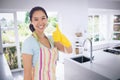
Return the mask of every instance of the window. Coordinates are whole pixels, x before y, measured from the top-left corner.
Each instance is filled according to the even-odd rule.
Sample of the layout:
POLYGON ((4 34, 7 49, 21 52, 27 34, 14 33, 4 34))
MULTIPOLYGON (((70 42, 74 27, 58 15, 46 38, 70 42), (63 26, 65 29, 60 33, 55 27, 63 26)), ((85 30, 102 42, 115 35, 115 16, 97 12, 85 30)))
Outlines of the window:
POLYGON ((3 49, 3 53, 4 53, 7 60, 8 64, 10 68, 10 69, 14 69, 18 68, 18 62, 17 55, 18 49, 17 51, 18 46, 16 44, 16 35, 15 28, 16 28, 14 24, 14 13, 0 13, 0 24, 1 28, 2 32, 1 30, 2 39, 3 49))
POLYGON ((13 13, 0 13, 0 26, 3 28, 9 27, 9 28, 14 26, 14 17, 13 13))
POLYGON ((120 25, 119 21, 120 17, 120 12, 119 10, 103 9, 89 9, 88 24, 88 33, 90 38, 92 38, 93 44, 93 45, 97 45, 95 44, 99 45, 103 44, 102 47, 108 46, 109 47, 108 45, 104 45, 104 44, 109 43, 113 43, 117 44, 120 43, 120 36, 119 25, 120 27, 119 23, 120 25))
POLYGON ((107 37, 106 31, 107 33, 106 29, 107 31, 107 15, 89 15, 88 20, 89 18, 88 23, 88 31, 90 35, 89 36, 91 39, 92 37, 93 42, 97 42, 106 41, 106 35, 107 37))
POLYGON ((46 29, 45 30, 46 35, 51 35, 54 30, 55 30, 55 26, 58 21, 58 13, 56 12, 48 12, 48 17, 49 15, 48 21, 48 25, 46 29))
POLYGON ((113 15, 113 40, 120 40, 120 15, 113 15))

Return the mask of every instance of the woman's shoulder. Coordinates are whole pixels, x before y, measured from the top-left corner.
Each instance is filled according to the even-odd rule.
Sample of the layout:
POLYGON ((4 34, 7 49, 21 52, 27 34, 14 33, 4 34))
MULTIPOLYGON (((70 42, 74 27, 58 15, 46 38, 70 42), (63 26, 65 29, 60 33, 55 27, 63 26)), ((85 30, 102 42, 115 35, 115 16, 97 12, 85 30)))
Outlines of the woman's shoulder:
POLYGON ((34 45, 32 44, 37 45, 38 44, 37 40, 31 35, 29 36, 24 40, 23 44, 28 45, 34 45))
MULTIPOLYGON (((32 50, 38 48, 39 48, 39 43, 38 43, 36 39, 35 41, 35 39, 32 35, 30 36, 29 36, 26 38, 22 44, 23 53, 24 52, 28 52, 26 50, 32 50)), ((32 52, 33 51, 31 51, 31 52, 32 52)))
POLYGON ((24 41, 25 42, 36 42, 35 38, 31 35, 27 37, 24 41))
POLYGON ((32 35, 28 37, 24 40, 24 41, 22 45, 22 51, 20 52, 27 54, 31 54, 32 55, 36 53, 36 52, 39 48, 39 44, 38 43, 32 35))

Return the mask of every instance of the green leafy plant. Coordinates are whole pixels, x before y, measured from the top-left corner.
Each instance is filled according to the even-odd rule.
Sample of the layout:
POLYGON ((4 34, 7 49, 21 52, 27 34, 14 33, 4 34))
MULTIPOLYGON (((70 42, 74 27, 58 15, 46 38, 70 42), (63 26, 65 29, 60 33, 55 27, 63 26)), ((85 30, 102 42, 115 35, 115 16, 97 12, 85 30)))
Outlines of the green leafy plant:
POLYGON ((7 47, 2 49, 4 50, 3 51, 7 60, 8 66, 9 64, 10 69, 13 69, 18 68, 17 61, 16 48, 14 47, 7 47))

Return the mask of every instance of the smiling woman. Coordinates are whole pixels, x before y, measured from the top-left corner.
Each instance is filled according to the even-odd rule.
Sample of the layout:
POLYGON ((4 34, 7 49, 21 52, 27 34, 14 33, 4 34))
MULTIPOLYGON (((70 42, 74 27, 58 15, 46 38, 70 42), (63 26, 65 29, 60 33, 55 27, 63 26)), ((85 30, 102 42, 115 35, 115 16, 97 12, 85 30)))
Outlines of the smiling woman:
POLYGON ((58 53, 58 50, 61 51, 69 53, 72 53, 72 49, 70 41, 61 33, 58 27, 58 25, 56 25, 56 29, 53 33, 53 37, 45 35, 44 31, 48 23, 48 16, 44 8, 40 7, 35 7, 31 9, 30 14, 30 21, 31 23, 29 27, 32 32, 32 36, 31 34, 24 42, 22 48, 22 54, 24 70, 24 80, 56 80, 56 65, 58 53))

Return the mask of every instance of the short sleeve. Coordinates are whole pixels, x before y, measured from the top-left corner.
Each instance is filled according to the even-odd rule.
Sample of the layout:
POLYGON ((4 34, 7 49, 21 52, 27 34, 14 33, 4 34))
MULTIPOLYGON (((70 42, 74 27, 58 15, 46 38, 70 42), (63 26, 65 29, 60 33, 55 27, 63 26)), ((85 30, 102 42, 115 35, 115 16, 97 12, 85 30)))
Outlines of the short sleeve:
POLYGON ((22 47, 22 52, 21 50, 22 54, 28 54, 33 55, 33 52, 31 44, 31 40, 29 39, 27 39, 23 42, 22 47))

